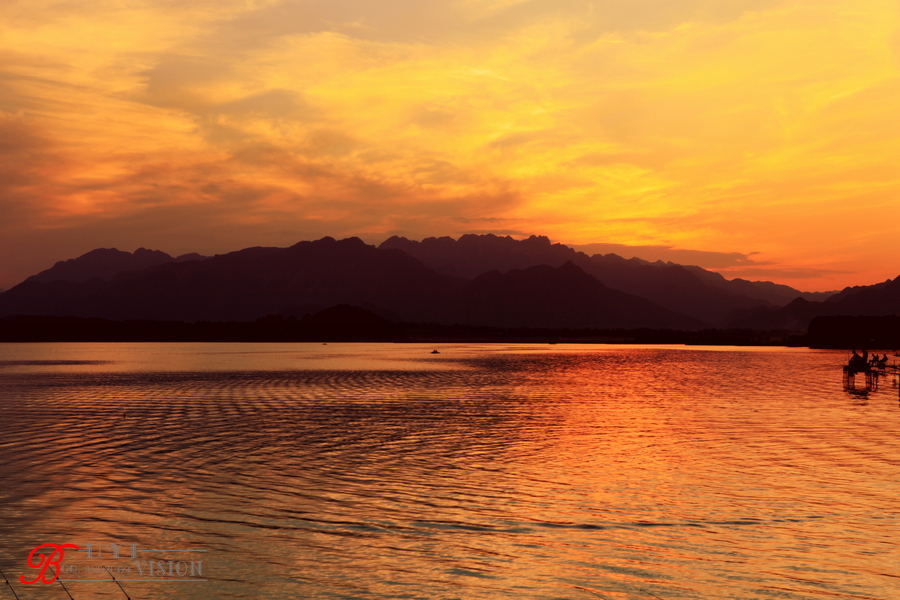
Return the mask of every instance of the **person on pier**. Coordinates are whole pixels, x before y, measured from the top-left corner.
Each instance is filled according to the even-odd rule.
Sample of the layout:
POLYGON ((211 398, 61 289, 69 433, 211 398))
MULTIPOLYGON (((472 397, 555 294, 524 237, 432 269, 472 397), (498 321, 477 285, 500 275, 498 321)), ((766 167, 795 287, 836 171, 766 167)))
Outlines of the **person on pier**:
POLYGON ((847 366, 847 370, 850 372, 861 372, 869 370, 868 357, 868 352, 863 349, 863 356, 859 356, 855 348, 847 366))

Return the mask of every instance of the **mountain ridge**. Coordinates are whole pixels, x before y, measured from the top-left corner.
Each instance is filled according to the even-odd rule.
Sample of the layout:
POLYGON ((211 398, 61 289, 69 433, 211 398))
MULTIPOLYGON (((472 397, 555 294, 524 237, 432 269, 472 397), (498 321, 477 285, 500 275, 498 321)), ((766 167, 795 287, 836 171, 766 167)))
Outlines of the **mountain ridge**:
POLYGON ((813 319, 820 317, 834 317, 838 316, 857 317, 868 317, 900 315, 900 277, 868 286, 854 286, 846 288, 834 296, 822 302, 813 302, 800 298, 781 308, 764 308, 736 315, 729 323, 729 327, 760 329, 788 329, 799 330, 808 328, 813 319))
POLYGON ((516 327, 650 327, 695 329, 709 327, 804 330, 816 316, 900 314, 900 278, 871 285, 849 287, 822 300, 824 293, 806 293, 780 305, 765 298, 784 299, 798 290, 775 283, 732 280, 699 267, 623 258, 614 254, 589 256, 541 235, 519 240, 506 236, 468 234, 459 238, 426 238, 420 242, 393 235, 376 247, 356 238, 301 241, 286 248, 259 246, 207 257, 195 253, 173 257, 161 251, 141 248, 131 253, 101 247, 72 260, 60 261, 0 295, 0 315, 29 314, 125 319, 252 320, 271 314, 300 317, 340 304, 356 305, 393 321, 448 323, 516 327))
POLYGON ((183 262, 193 260, 202 260, 208 257, 195 253, 186 254, 175 257, 158 250, 151 250, 141 247, 131 253, 111 248, 101 248, 95 249, 76 258, 56 262, 52 267, 29 277, 25 281, 49 282, 56 280, 83 282, 95 278, 108 280, 123 271, 139 271, 149 267, 172 262, 183 262))
POLYGON ((769 282, 729 281, 720 275, 695 266, 686 266, 658 261, 654 263, 635 258, 626 259, 614 254, 588 256, 565 245, 551 242, 546 236, 533 236, 519 241, 506 236, 468 234, 456 240, 450 237, 426 238, 419 242, 393 235, 378 246, 382 249, 390 248, 403 250, 440 273, 471 278, 489 270, 507 271, 542 264, 556 266, 571 261, 609 287, 648 299, 665 308, 721 327, 730 321, 735 312, 758 307, 785 305, 795 297, 821 297, 769 282))
POLYGON ((581 326, 610 327, 625 323, 634 326, 682 328, 700 328, 708 323, 657 306, 649 300, 608 288, 572 263, 555 268, 544 265, 467 280, 438 273, 401 250, 375 248, 354 237, 339 241, 328 237, 313 241, 303 241, 287 248, 254 247, 201 260, 155 264, 141 271, 122 271, 106 281, 96 277, 87 281, 25 281, 0 297, 0 316, 23 314, 129 319, 196 320, 252 320, 268 314, 294 315, 340 304, 358 305, 384 317, 413 322, 492 324, 498 320, 507 326, 581 326))

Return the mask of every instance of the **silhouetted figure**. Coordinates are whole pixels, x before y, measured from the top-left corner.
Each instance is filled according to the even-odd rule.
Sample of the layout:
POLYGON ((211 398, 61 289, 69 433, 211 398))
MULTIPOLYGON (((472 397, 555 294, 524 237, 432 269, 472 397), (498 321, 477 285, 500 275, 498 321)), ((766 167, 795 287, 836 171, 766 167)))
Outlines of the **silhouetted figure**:
POLYGON ((860 357, 855 348, 846 368, 849 373, 864 372, 869 370, 868 357, 868 352, 863 349, 864 355, 860 357))
POLYGON ((432 351, 431 354, 439 354, 439 351, 435 349, 435 350, 432 351))

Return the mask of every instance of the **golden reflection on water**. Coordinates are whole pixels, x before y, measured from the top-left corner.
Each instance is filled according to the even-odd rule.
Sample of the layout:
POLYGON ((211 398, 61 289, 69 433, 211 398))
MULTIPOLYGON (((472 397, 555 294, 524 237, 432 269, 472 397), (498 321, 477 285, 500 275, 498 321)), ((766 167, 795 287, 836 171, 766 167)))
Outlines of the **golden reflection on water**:
MULTIPOLYGON (((146 548, 203 548, 206 582, 175 583, 123 582, 131 598, 595 598, 768 598, 853 598, 894 600, 900 596, 900 503, 900 430, 897 389, 886 382, 862 404, 840 387, 843 353, 790 349, 513 345, 441 346, 439 356, 420 345, 334 344, 49 344, 0 346, 0 476, 0 568, 16 582, 30 548, 46 540, 80 543, 136 543, 146 548)), ((67 583, 75 599, 124 596, 113 584, 67 583)), ((29 587, 30 597, 49 597, 63 590, 29 587)))

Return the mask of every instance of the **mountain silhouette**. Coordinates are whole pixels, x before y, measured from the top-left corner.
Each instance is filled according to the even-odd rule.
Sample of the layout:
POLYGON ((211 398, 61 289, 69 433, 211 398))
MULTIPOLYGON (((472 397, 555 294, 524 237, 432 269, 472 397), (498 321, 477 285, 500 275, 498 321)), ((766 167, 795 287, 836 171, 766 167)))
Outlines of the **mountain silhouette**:
POLYGON ((844 289, 833 299, 826 300, 823 304, 837 307, 838 312, 831 314, 839 314, 869 316, 900 314, 900 277, 869 286, 859 286, 844 289))
POLYGON ((0 295, 0 316, 23 315, 68 316, 89 318, 200 321, 250 321, 272 315, 300 318, 339 305, 358 306, 393 322, 457 324, 477 326, 571 328, 658 328, 695 329, 712 326, 741 328, 804 330, 813 317, 832 315, 875 315, 900 313, 900 284, 897 280, 846 289, 820 302, 824 294, 803 294, 789 287, 767 282, 731 281, 699 267, 621 258, 614 254, 588 256, 538 235, 521 241, 488 234, 426 239, 418 242, 394 236, 376 248, 355 237, 339 241, 329 237, 301 242, 288 248, 256 247, 207 258, 194 253, 174 258, 163 252, 141 248, 133 253, 100 248, 74 259, 59 262, 0 295))
POLYGON ((382 252, 356 238, 339 241, 327 237, 313 242, 301 242, 288 248, 250 248, 201 260, 159 264, 140 271, 121 272, 108 281, 96 279, 84 282, 64 281, 25 281, 0 297, 0 315, 21 314, 96 317, 120 319, 216 320, 252 320, 268 314, 292 314, 298 306, 325 308, 339 304, 374 305, 416 320, 433 318, 450 284, 447 279, 428 269, 402 251, 382 252))
POLYGON ((585 255, 561 244, 552 244, 547 237, 533 236, 523 240, 516 240, 508 236, 500 237, 493 234, 477 235, 468 233, 456 240, 450 237, 426 238, 420 242, 397 236, 393 236, 379 245, 379 249, 399 249, 416 258, 429 267, 443 274, 469 279, 494 270, 502 273, 515 269, 524 269, 537 265, 560 266, 569 261, 576 261, 585 255))
POLYGON ((93 250, 76 258, 58 262, 52 267, 26 279, 26 281, 48 282, 58 280, 62 281, 85 282, 95 278, 108 281, 121 272, 142 270, 152 266, 174 262, 184 262, 190 260, 200 260, 207 258, 195 253, 182 255, 175 258, 162 251, 139 248, 133 254, 115 249, 102 248, 93 250))
MULTIPOLYGON (((878 298, 885 289, 889 290, 890 286, 897 285, 896 280, 887 279, 886 281, 867 286, 857 286, 847 287, 830 297, 826 300, 831 303, 842 303, 852 297, 861 294, 864 301, 868 298, 878 298)), ((887 294, 890 295, 890 290, 887 294)))
POLYGON ((703 281, 709 285, 722 288, 732 293, 763 300, 775 306, 783 306, 799 297, 811 301, 823 301, 837 293, 836 291, 816 292, 803 292, 789 286, 766 281, 751 281, 740 278, 728 280, 719 273, 706 270, 696 266, 686 266, 682 266, 696 275, 703 281))
POLYGON ((556 268, 545 265, 533 266, 523 270, 515 269, 503 274, 498 271, 491 271, 478 276, 467 284, 463 294, 468 324, 510 327, 592 328, 639 327, 689 329, 708 327, 708 323, 663 308, 643 298, 609 288, 569 261, 556 268))
POLYGON ((729 323, 729 327, 759 329, 782 329, 805 330, 814 318, 832 316, 883 316, 900 314, 900 277, 869 286, 859 286, 849 287, 821 302, 812 302, 799 298, 781 308, 760 308, 736 314, 729 323))
POLYGON ((720 275, 695 266, 685 266, 661 262, 651 263, 638 259, 626 259, 614 254, 588 256, 562 244, 552 243, 545 236, 534 236, 521 240, 489 234, 479 235, 469 234, 455 240, 449 237, 427 238, 419 242, 396 236, 385 241, 378 248, 403 250, 439 272, 460 277, 471 278, 492 270, 503 272, 539 265, 559 266, 570 261, 609 287, 648 299, 662 307, 717 325, 727 323, 735 311, 768 306, 782 306, 797 297, 810 296, 792 288, 768 282, 729 281, 720 275))
POLYGON ((706 323, 665 309, 645 299, 610 289, 569 261, 556 268, 545 265, 501 273, 494 271, 469 280, 435 272, 402 250, 370 246, 355 237, 339 241, 328 237, 312 242, 301 242, 288 248, 252 248, 200 260, 157 264, 140 271, 121 271, 106 282, 98 277, 86 281, 44 280, 29 279, 0 296, 0 316, 21 314, 126 319, 148 319, 194 321, 249 321, 269 315, 300 316, 340 304, 358 306, 395 321, 533 327, 640 327, 699 328, 706 323))

